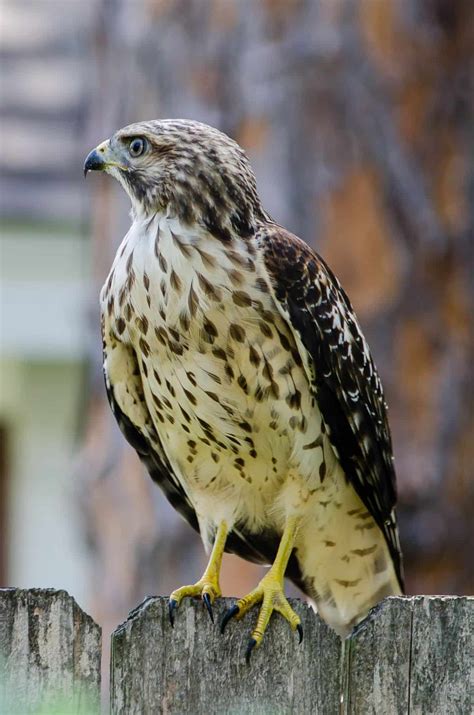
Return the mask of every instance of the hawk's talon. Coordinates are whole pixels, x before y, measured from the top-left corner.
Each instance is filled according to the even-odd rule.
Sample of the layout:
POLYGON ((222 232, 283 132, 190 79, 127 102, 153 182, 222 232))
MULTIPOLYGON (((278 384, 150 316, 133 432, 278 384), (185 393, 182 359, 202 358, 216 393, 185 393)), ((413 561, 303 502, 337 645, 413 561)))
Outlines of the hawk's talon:
POLYGON ((194 584, 181 587, 171 593, 169 603, 169 609, 171 624, 174 625, 174 614, 177 608, 183 599, 188 597, 201 598, 208 612, 212 622, 214 623, 214 618, 212 605, 216 597, 220 597, 221 593, 219 585, 217 581, 213 581, 206 579, 202 579, 194 584))
POLYGON ((174 627, 174 614, 179 604, 177 600, 170 598, 169 601, 168 606, 169 618, 171 626, 172 627, 174 627))
POLYGON ((214 618, 211 598, 208 592, 204 592, 202 595, 202 599, 204 604, 205 605, 209 615, 212 623, 214 623, 214 618))
POLYGON ((225 629, 229 621, 238 614, 240 609, 238 605, 234 605, 226 611, 222 619, 221 624, 221 629, 220 627, 221 634, 224 634, 225 629))
POLYGON ((223 632, 228 621, 234 616, 240 619, 255 605, 260 604, 260 609, 255 627, 252 633, 246 652, 246 661, 249 662, 251 651, 261 643, 273 612, 276 611, 287 620, 292 629, 298 632, 299 640, 301 644, 303 633, 300 618, 291 607, 285 596, 283 586, 285 569, 291 552, 296 526, 296 520, 292 518, 288 520, 274 563, 268 572, 251 592, 239 600, 225 615, 221 625, 221 632, 223 632))
POLYGON ((297 633, 298 631, 299 640, 299 644, 301 644, 303 640, 303 629, 301 623, 298 623, 296 627, 297 633))
POLYGON ((257 642, 254 638, 250 638, 249 642, 248 643, 245 655, 245 657, 247 665, 250 665, 250 662, 251 654, 253 650, 257 644, 257 642))

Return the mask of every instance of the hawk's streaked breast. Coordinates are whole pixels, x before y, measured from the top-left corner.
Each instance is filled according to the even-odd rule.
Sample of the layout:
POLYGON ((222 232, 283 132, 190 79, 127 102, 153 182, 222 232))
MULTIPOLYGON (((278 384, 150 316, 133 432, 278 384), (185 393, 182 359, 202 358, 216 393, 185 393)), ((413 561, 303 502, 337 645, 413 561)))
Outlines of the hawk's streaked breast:
POLYGON ((268 286, 257 257, 244 242, 229 249, 203 234, 189 232, 177 223, 158 217, 128 235, 123 252, 116 261, 102 297, 106 315, 106 327, 121 343, 130 344, 137 355, 146 407, 170 460, 203 521, 207 508, 199 506, 201 500, 213 504, 212 513, 233 509, 229 520, 247 523, 249 528, 262 528, 268 509, 285 479, 291 454, 299 450, 298 460, 306 490, 320 486, 320 476, 335 464, 329 442, 325 450, 312 450, 311 445, 322 440, 320 415, 309 392, 300 356, 290 331, 274 307, 268 286), (236 494, 228 499, 230 490, 236 494), (106 307, 112 303, 110 314, 106 307))

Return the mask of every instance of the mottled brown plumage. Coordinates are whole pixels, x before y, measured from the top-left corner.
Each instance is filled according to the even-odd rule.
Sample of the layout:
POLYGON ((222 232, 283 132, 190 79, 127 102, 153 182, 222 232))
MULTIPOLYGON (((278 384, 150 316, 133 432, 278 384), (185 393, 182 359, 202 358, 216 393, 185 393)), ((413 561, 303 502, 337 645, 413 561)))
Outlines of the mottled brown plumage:
POLYGON ((258 562, 272 562, 285 529, 292 524, 286 574, 314 599, 322 616, 341 634, 347 633, 382 596, 402 591, 402 570, 395 515, 395 475, 386 409, 380 380, 350 303, 336 278, 320 257, 304 243, 271 220, 260 204, 253 173, 244 153, 236 143, 213 128, 183 119, 139 123, 123 129, 89 155, 85 169, 105 169, 119 180, 132 200, 132 226, 120 248, 101 295, 106 385, 112 409, 124 433, 170 501, 209 544, 222 531, 226 549, 258 562))

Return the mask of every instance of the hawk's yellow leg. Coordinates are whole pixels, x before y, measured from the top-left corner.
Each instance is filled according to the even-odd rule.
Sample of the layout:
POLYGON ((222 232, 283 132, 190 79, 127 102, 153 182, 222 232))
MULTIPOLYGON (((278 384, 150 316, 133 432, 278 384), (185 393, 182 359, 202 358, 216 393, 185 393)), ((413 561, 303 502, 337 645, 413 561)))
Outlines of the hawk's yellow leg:
POLYGON ((239 619, 257 603, 262 602, 256 626, 251 635, 246 654, 246 658, 248 663, 253 648, 261 643, 273 611, 277 611, 289 622, 292 629, 298 631, 300 643, 302 639, 302 630, 300 618, 290 606, 284 594, 284 576, 289 559, 293 549, 298 526, 298 521, 296 517, 290 517, 287 521, 274 562, 267 574, 263 577, 255 589, 241 599, 225 614, 221 627, 222 633, 231 617, 239 619))
POLYGON ((200 580, 194 584, 176 589, 170 596, 169 603, 169 613, 171 624, 174 625, 174 612, 181 602, 184 597, 201 597, 208 611, 212 621, 214 621, 212 609, 212 605, 215 599, 221 596, 221 592, 219 580, 222 558, 225 546, 228 530, 226 522, 222 521, 217 529, 214 543, 209 560, 208 564, 200 580))

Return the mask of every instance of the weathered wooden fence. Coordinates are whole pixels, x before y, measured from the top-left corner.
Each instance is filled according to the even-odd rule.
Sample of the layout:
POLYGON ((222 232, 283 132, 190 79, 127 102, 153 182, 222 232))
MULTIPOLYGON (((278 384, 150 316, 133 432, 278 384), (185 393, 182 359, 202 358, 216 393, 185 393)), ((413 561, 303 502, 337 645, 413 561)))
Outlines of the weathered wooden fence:
POLYGON ((77 605, 75 601, 64 591, 33 589, 29 590, 11 589, 0 589, 0 715, 54 715, 97 713, 99 709, 100 689, 101 629, 77 605))
MULTIPOLYGON (((386 599, 344 644, 302 601, 291 602, 303 621, 304 639, 301 645, 283 620, 275 616, 261 648, 253 653, 250 666, 246 665, 244 656, 246 641, 256 614, 250 614, 239 622, 231 622, 222 637, 198 602, 183 603, 177 614, 174 629, 170 628, 166 598, 151 598, 144 601, 112 635, 111 688, 111 713, 116 714, 218 715, 267 714, 406 714, 467 715, 474 711, 474 597, 418 597, 386 599)), ((100 698, 100 629, 64 591, 0 589, 0 714, 98 714, 100 698)), ((215 606, 216 622, 230 602, 223 599, 215 606)))

